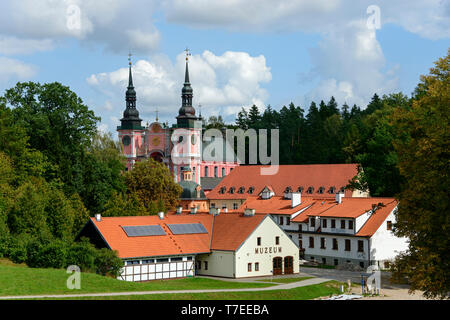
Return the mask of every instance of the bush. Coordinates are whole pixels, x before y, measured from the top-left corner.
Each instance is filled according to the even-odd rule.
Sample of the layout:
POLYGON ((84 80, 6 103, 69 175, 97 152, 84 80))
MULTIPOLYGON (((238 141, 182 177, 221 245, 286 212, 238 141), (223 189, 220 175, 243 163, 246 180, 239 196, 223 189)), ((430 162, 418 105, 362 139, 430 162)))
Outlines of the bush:
POLYGON ((81 271, 86 272, 90 272, 88 271, 95 272, 96 270, 95 263, 96 257, 98 253, 94 246, 90 243, 88 239, 83 237, 80 242, 76 242, 71 245, 68 249, 67 253, 66 262, 67 266, 72 265, 76 265, 80 267, 81 271))
POLYGON ((28 266, 38 268, 62 268, 66 267, 66 263, 67 249, 68 245, 64 242, 59 240, 55 240, 46 242, 42 242, 36 239, 29 244, 27 248, 27 257, 26 262, 28 266))
POLYGON ((123 266, 123 261, 117 256, 117 252, 105 248, 97 250, 97 256, 95 260, 96 272, 102 275, 109 275, 116 278, 120 275, 120 271, 123 266))
POLYGON ((6 252, 6 256, 13 262, 19 264, 25 262, 27 258, 27 247, 29 240, 29 238, 23 237, 10 237, 7 245, 6 252))

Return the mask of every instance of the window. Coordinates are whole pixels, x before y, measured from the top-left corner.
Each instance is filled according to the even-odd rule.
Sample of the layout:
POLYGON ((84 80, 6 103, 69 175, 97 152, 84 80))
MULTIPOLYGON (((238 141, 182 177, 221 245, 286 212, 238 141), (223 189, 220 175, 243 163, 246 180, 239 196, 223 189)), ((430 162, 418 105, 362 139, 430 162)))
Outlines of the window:
POLYGON ((297 190, 297 192, 302 193, 304 189, 304 187, 303 186, 299 186, 297 190))
POLYGON ((331 188, 330 186, 329 193, 332 194, 336 193, 336 189, 333 185, 331 188))
POLYGON ((253 194, 254 190, 254 187, 249 187, 248 192, 249 194, 253 194))
POLYGON ((341 221, 341 229, 345 229, 345 220, 341 220, 340 223, 341 221))
POLYGON ((154 263, 154 259, 149 259, 145 260, 142 260, 142 264, 149 264, 154 263))
POLYGON ((257 245, 260 246, 261 246, 261 237, 258 237, 257 240, 257 245))
POLYGON ((279 238, 281 237, 277 236, 275 238, 275 244, 278 245, 279 245, 279 238))
POLYGON ((392 230, 392 222, 391 221, 387 221, 387 230, 392 230))
POLYGON ((226 191, 226 187, 221 187, 219 193, 224 194, 226 191))
POLYGON ((314 248, 314 238, 313 237, 309 237, 309 248, 314 248))
POLYGON ((233 208, 234 210, 238 209, 238 203, 233 203, 233 208))
POLYGON ((216 204, 215 203, 211 203, 210 206, 210 208, 215 208, 216 206, 216 204))
POLYGON ((259 271, 259 264, 257 261, 255 264, 255 271, 259 271))
POLYGON ((322 226, 323 228, 327 228, 327 219, 323 219, 322 222, 322 226))
POLYGON ((208 177, 209 175, 209 170, 208 166, 205 166, 205 177, 208 177))
POLYGON ((163 258, 159 259, 156 259, 156 262, 159 263, 163 262, 167 262, 170 260, 167 258, 163 258))
POLYGON ((322 264, 326 265, 326 258, 322 258, 322 264))
POLYGON ((182 257, 174 257, 176 258, 171 258, 170 261, 173 262, 178 261, 182 261, 182 257))
POLYGON ((192 261, 193 257, 192 259, 192 256, 188 256, 187 259, 187 261, 192 261))
POLYGON ((246 189, 242 186, 241 186, 238 191, 238 193, 243 194, 245 190, 246 189))
POLYGON ((135 265, 139 264, 139 260, 136 260, 132 261, 127 261, 127 265, 135 265))
POLYGON ((318 190, 319 195, 320 194, 324 194, 323 193, 325 189, 322 185, 318 190))
POLYGON ((284 193, 291 193, 292 191, 292 189, 289 185, 287 188, 286 186, 284 193))
POLYGON ((336 228, 336 224, 335 221, 336 223, 335 219, 331 219, 331 227, 332 229, 336 228))
POLYGON ((252 270, 252 263, 248 263, 248 272, 251 272, 252 270))
POLYGON ((235 190, 235 187, 230 187, 229 192, 230 194, 234 194, 235 190))
POLYGON ((290 225, 290 217, 286 217, 286 225, 290 225))
POLYGON ((315 218, 310 218, 310 225, 313 229, 315 226, 315 218))
POLYGON ((218 177, 218 168, 216 165, 214 168, 214 177, 218 177))
POLYGON ((200 270, 201 270, 201 261, 197 261, 196 263, 197 265, 197 269, 200 270))
POLYGON ((358 240, 358 252, 364 252, 364 244, 363 240, 358 240))
POLYGON ((359 263, 361 268, 364 268, 364 262, 361 262, 359 263))
POLYGON ((349 220, 348 223, 348 229, 354 230, 353 229, 353 220, 349 220))
POLYGON ((334 265, 337 266, 338 264, 338 259, 334 259, 334 265))
POLYGON ((351 251, 351 240, 347 239, 345 239, 345 251, 351 251))
POLYGON ((325 247, 325 238, 323 237, 321 237, 321 247, 319 248, 323 249, 327 249, 325 247))
POLYGON ((307 192, 308 194, 312 194, 314 191, 314 187, 310 186, 307 190, 307 192))
POLYGON ((279 218, 280 223, 278 224, 283 225, 284 223, 284 219, 282 216, 280 217, 279 218))
POLYGON ((204 261, 204 270, 208 270, 208 262, 206 261, 204 261))
POLYGON ((222 168, 222 177, 226 176, 225 175, 225 168, 222 168))
POLYGON ((336 238, 333 238, 333 244, 332 249, 334 250, 338 250, 338 242, 336 238))

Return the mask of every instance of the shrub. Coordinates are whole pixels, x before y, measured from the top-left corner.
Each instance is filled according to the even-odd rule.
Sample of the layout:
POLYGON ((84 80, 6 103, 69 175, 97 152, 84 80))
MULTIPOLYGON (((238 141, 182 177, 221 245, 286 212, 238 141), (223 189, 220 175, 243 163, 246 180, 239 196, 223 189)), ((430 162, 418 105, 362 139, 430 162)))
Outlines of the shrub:
POLYGON ((76 242, 71 245, 68 249, 67 253, 66 262, 67 266, 72 265, 76 265, 80 267, 81 271, 86 272, 90 271, 95 272, 96 271, 95 262, 98 250, 96 250, 94 246, 90 243, 88 239, 83 237, 80 242, 76 242))
POLYGON ((117 252, 104 248, 97 250, 97 255, 95 261, 96 268, 96 272, 102 275, 109 275, 115 278, 119 276, 121 268, 123 267, 123 261, 117 256, 117 252))
POLYGON ((62 268, 66 267, 66 262, 67 250, 68 244, 60 240, 44 241, 36 239, 34 241, 30 242, 27 248, 27 257, 26 261, 27 265, 31 267, 52 268, 62 268))

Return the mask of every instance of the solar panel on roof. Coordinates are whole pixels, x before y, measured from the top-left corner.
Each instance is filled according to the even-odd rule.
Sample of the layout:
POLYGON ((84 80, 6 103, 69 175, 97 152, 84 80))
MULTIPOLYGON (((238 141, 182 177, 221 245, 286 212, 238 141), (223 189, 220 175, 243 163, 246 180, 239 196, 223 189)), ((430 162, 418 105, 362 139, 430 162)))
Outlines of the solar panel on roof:
POLYGON ((195 223, 191 224, 168 224, 168 226, 173 234, 195 234, 208 233, 204 226, 200 223, 195 223))
POLYGON ((128 237, 149 236, 166 235, 165 231, 162 229, 160 225, 146 225, 142 226, 122 226, 123 229, 126 233, 128 237))

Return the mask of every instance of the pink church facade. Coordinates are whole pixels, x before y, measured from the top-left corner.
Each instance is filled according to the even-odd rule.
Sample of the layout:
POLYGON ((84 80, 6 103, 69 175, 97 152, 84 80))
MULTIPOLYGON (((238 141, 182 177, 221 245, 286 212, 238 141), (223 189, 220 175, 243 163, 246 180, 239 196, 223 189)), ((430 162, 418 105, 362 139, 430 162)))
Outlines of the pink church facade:
POLYGON ((129 68, 129 82, 126 94, 126 107, 121 120, 121 125, 117 127, 118 136, 123 148, 123 153, 127 160, 126 170, 131 170, 136 162, 151 158, 164 163, 170 170, 176 183, 183 180, 183 168, 190 167, 192 172, 192 181, 201 184, 201 178, 208 177, 222 178, 230 173, 235 167, 239 166, 239 161, 218 161, 203 155, 203 120, 201 116, 196 116, 192 103, 193 91, 189 80, 188 61, 186 60, 185 82, 182 91, 182 105, 176 118, 178 123, 169 127, 167 123, 161 123, 157 120, 145 127, 141 125, 142 120, 136 107, 136 93, 133 86, 131 64, 129 68))

